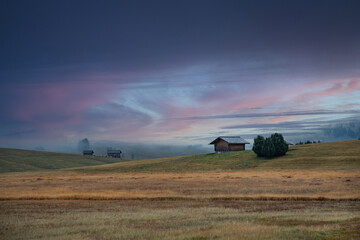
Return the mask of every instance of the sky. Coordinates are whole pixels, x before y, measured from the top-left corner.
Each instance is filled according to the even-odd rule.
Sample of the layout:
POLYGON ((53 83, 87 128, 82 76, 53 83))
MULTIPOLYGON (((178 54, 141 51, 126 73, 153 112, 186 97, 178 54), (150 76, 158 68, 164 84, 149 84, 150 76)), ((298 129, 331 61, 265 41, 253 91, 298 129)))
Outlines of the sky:
POLYGON ((178 145, 207 144, 219 135, 239 135, 249 140, 255 135, 279 132, 294 140, 302 134, 315 132, 334 124, 360 121, 360 1, 320 1, 283 1, 273 0, 259 1, 203 0, 161 1, 102 1, 36 0, 30 1, 2 0, 0 7, 0 147, 13 147, 28 148, 39 146, 49 148, 63 144, 73 144, 86 137, 94 141, 117 141, 150 144, 171 144, 178 145))

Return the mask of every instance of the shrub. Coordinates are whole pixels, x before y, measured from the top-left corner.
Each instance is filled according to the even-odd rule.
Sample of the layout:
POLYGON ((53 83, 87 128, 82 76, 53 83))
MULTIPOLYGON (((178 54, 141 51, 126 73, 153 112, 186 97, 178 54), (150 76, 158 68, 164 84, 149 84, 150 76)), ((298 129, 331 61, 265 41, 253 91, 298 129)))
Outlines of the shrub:
POLYGON ((270 138, 266 138, 262 147, 262 155, 267 158, 270 158, 275 156, 275 148, 273 143, 271 139, 270 138))
POLYGON ((254 139, 253 150, 257 155, 258 157, 262 157, 271 158, 273 157, 285 155, 288 150, 288 145, 281 134, 275 133, 270 136, 270 137, 265 139, 264 137, 259 135, 254 139))
POLYGON ((264 143, 265 140, 263 136, 258 135, 254 140, 254 142, 252 150, 260 157, 262 157, 262 155, 263 157, 262 150, 264 143))
POLYGON ((272 134, 270 138, 275 150, 274 156, 280 156, 285 155, 288 150, 288 145, 281 134, 275 133, 276 134, 272 134))

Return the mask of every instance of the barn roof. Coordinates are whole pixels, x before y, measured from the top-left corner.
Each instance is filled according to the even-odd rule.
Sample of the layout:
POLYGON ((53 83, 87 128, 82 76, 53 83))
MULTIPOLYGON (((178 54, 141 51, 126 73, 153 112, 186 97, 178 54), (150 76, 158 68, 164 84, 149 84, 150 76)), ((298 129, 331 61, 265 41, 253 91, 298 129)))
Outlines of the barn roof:
POLYGON ((214 144, 219 140, 221 139, 225 141, 229 144, 249 144, 249 142, 248 142, 244 139, 239 136, 220 136, 210 143, 210 144, 214 144))
POLYGON ((95 151, 91 150, 84 150, 83 153, 93 153, 95 151))

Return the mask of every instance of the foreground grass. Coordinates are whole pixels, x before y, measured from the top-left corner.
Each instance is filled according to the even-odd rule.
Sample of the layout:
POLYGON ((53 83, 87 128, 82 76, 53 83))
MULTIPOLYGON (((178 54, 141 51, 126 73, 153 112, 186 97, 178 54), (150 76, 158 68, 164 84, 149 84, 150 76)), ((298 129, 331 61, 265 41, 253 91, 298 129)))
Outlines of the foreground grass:
POLYGON ((111 172, 99 173, 83 173, 64 171, 51 172, 15 173, 0 174, 0 200, 19 199, 129 199, 140 198, 145 199, 168 198, 210 199, 215 198, 292 199, 360 199, 360 171, 350 171, 338 170, 334 171, 282 170, 244 170, 240 171, 197 172, 179 173, 115 173, 111 172))
POLYGON ((114 158, 84 156, 76 154, 70 154, 47 152, 25 150, 15 149, 10 149, 0 148, 0 173, 5 172, 13 172, 34 171, 50 169, 72 168, 77 167, 90 166, 114 163, 127 160, 122 160, 114 158))
POLYGON ((337 202, 299 201, 293 202, 261 201, 134 201, 6 201, 0 202, 0 239, 119 239, 358 239, 360 235, 360 215, 358 202, 345 201, 337 202))

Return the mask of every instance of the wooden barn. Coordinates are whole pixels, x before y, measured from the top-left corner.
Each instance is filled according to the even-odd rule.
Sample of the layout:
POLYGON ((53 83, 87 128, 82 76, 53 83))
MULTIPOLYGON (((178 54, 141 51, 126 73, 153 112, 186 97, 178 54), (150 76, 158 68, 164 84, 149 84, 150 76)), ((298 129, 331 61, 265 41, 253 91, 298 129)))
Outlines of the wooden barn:
POLYGON ((95 153, 94 152, 93 150, 84 150, 83 153, 84 154, 82 155, 91 156, 95 153))
POLYGON ((108 157, 121 158, 121 155, 122 151, 120 150, 107 150, 107 155, 108 157))
POLYGON ((210 143, 210 144, 214 144, 214 148, 215 152, 219 152, 238 151, 244 151, 245 149, 245 144, 250 144, 247 141, 239 136, 220 136, 210 143))

